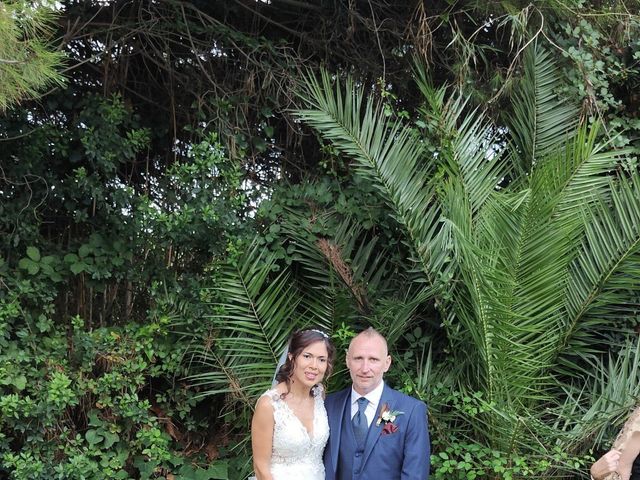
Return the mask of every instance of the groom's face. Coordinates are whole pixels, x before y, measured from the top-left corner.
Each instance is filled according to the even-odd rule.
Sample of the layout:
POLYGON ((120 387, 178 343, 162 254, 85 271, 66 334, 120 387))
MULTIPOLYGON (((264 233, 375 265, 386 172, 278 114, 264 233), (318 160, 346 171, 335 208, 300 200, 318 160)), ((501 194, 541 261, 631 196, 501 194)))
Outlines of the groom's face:
POLYGON ((366 395, 377 387, 383 379, 383 374, 388 371, 391 363, 391 357, 388 355, 386 343, 382 337, 375 335, 361 335, 355 337, 352 341, 347 352, 346 361, 348 367, 355 391, 361 395, 366 395))

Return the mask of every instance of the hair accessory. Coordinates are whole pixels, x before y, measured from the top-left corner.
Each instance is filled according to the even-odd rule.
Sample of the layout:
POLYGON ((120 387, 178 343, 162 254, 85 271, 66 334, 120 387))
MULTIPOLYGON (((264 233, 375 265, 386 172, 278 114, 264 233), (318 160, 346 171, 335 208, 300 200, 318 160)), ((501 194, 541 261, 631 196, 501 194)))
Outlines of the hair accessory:
POLYGON ((317 333, 321 334, 324 338, 329 339, 329 335, 326 333, 320 330, 316 329, 309 329, 308 331, 316 332, 317 333))

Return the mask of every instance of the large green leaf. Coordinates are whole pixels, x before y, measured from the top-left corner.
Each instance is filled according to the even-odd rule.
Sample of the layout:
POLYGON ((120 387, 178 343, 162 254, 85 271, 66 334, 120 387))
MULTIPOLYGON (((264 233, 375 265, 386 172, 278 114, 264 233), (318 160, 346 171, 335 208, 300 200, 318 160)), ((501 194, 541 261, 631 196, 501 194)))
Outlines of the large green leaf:
POLYGON ((357 172, 366 178, 372 180, 395 211, 397 220, 406 228, 419 263, 432 282, 436 281, 434 275, 446 268, 446 252, 439 236, 441 229, 438 221, 439 209, 433 198, 433 193, 429 181, 431 173, 425 160, 423 146, 413 131, 385 114, 384 110, 370 97, 365 99, 365 87, 356 85, 352 78, 346 79, 344 88, 337 82, 333 82, 328 72, 322 71, 319 79, 310 75, 306 80, 306 90, 303 94, 309 108, 296 112, 300 118, 317 130, 341 152, 354 159, 357 172))
POLYGON ((629 300, 640 293, 640 176, 635 171, 628 176, 621 176, 617 182, 610 180, 610 200, 602 199, 593 205, 589 213, 581 248, 570 268, 566 292, 567 314, 565 329, 566 333, 558 346, 558 353, 572 355, 592 352, 599 342, 598 332, 613 320, 637 314, 637 306, 629 300))
POLYGON ((578 106, 558 97, 557 90, 561 83, 559 68, 552 58, 551 53, 536 44, 525 50, 522 77, 512 99, 512 109, 505 116, 513 146, 511 150, 512 161, 520 177, 544 162, 544 158, 566 142, 575 133, 580 117, 578 106))
POLYGON ((246 407, 252 407, 257 397, 270 386, 277 362, 292 332, 304 324, 296 312, 300 298, 286 271, 277 272, 275 256, 255 242, 242 258, 227 266, 225 273, 215 288, 224 302, 211 306, 217 313, 210 317, 214 331, 214 344, 197 347, 195 354, 199 362, 205 365, 207 371, 191 376, 192 383, 206 387, 202 395, 229 393, 246 407))

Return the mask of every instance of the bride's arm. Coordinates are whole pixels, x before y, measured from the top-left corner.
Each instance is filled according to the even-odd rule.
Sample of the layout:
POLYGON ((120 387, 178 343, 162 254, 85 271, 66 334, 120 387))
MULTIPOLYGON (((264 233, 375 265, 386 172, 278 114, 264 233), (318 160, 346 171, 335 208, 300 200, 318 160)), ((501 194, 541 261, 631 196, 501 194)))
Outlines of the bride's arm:
POLYGON ((622 452, 613 449, 604 455, 596 462, 592 466, 590 470, 591 475, 594 480, 603 480, 609 475, 614 472, 618 472, 623 480, 629 479, 634 461, 640 453, 640 432, 634 432, 627 441, 622 452))
POLYGON ((604 480, 609 475, 617 470, 621 454, 618 450, 612 449, 600 458, 591 466, 590 471, 591 477, 595 480, 604 480))
POLYGON ((619 461, 619 472, 623 480, 624 479, 629 479, 630 477, 633 464, 640 451, 640 432, 636 431, 631 436, 626 442, 619 461))
POLYGON ((271 404, 271 400, 267 397, 263 395, 257 402, 252 421, 251 432, 253 459, 253 465, 257 480, 272 480, 270 469, 274 425, 273 408, 271 404))

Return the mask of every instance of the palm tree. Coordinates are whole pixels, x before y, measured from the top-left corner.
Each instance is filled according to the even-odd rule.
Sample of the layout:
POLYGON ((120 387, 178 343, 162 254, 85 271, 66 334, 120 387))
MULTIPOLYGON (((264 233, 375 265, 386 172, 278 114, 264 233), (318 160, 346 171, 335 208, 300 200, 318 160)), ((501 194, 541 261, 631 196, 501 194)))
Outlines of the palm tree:
MULTIPOLYGON (((216 313, 210 316, 212 330, 209 341, 196 342, 192 351, 202 372, 193 374, 190 378, 194 386, 204 386, 203 396, 223 394, 228 396, 228 406, 251 412, 256 400, 271 384, 279 358, 287 345, 288 338, 296 329, 314 326, 335 333, 343 323, 352 327, 365 315, 390 334, 390 339, 395 340, 412 319, 414 307, 424 300, 422 296, 408 293, 404 301, 395 300, 390 308, 383 302, 379 307, 368 297, 371 290, 388 299, 396 289, 386 277, 386 262, 384 249, 378 247, 376 237, 361 239, 360 227, 347 219, 338 226, 332 238, 315 238, 299 234, 295 220, 283 225, 284 236, 288 237, 301 272, 293 279, 291 271, 278 265, 276 254, 255 241, 239 259, 228 262, 214 289, 215 295, 220 301, 211 306, 216 313), (394 328, 384 328, 390 318, 394 319, 394 328), (373 305, 378 311, 371 311, 373 305)), ((336 374, 334 386, 345 384, 347 378, 336 374)), ((343 361, 337 362, 339 374, 343 361)))
MULTIPOLYGON (((607 330, 638 313, 634 300, 640 287, 640 179, 628 151, 614 149, 598 140, 599 125, 580 118, 579 108, 554 94, 562 79, 549 53, 535 44, 529 48, 523 62, 524 74, 515 92, 503 126, 494 124, 480 109, 470 109, 462 94, 431 87, 422 68, 416 67, 416 80, 426 102, 419 110, 431 125, 432 138, 386 114, 381 103, 349 77, 343 85, 326 72, 306 78, 303 96, 308 106, 297 115, 343 154, 351 158, 359 174, 374 182, 404 229, 422 278, 430 288, 430 300, 437 306, 446 334, 448 352, 430 372, 432 382, 456 382, 455 388, 467 396, 481 391, 482 409, 450 420, 445 431, 457 433, 510 458, 536 454, 550 457, 553 447, 578 452, 588 438, 602 434, 604 420, 623 415, 639 392, 638 370, 630 367, 638 352, 627 344, 617 360, 602 355, 621 338, 608 336, 607 330)), ((547 478, 576 468, 559 460, 539 463, 537 472, 547 478)))
MULTIPOLYGON (((240 257, 230 260, 220 275, 211 296, 221 300, 211 305, 212 314, 208 319, 212 331, 206 340, 193 339, 190 385, 201 390, 200 396, 224 395, 226 408, 223 415, 228 413, 245 437, 235 446, 238 457, 247 459, 250 417, 258 397, 270 387, 278 361, 292 332, 300 328, 319 327, 333 333, 339 351, 334 373, 329 383, 332 390, 345 386, 348 377, 344 365, 343 353, 355 326, 365 317, 395 341, 413 321, 415 308, 425 301, 423 289, 397 289, 397 283, 388 274, 385 250, 379 246, 376 236, 361 235, 362 228, 349 219, 345 219, 335 230, 332 236, 314 237, 300 231, 300 221, 292 215, 282 225, 283 237, 289 242, 299 273, 294 277, 292 270, 278 264, 278 255, 255 240, 240 257), (374 300, 370 292, 375 292, 381 298, 374 300)), ((245 462, 235 474, 239 478, 246 478, 250 471, 250 462, 245 462)))

